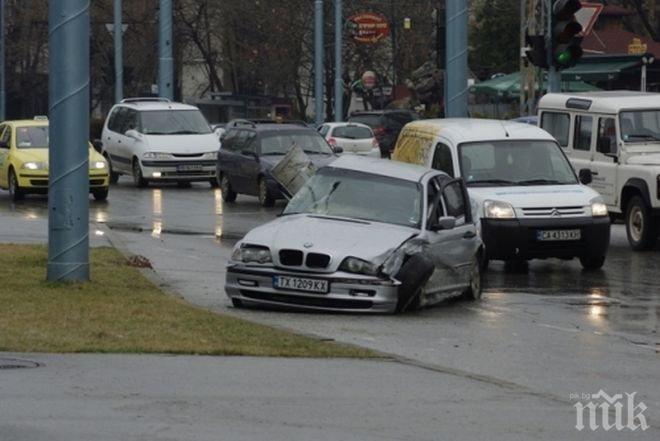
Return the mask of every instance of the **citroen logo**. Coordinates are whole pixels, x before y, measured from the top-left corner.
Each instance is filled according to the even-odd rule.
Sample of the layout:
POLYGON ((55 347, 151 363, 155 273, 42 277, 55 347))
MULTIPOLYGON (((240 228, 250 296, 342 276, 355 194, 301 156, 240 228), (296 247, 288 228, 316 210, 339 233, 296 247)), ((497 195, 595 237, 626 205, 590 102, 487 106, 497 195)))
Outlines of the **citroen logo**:
POLYGON ((313 247, 313 243, 309 242, 303 244, 304 248, 309 248, 313 247))
POLYGON ((551 214, 551 217, 561 217, 561 213, 556 209, 553 209, 550 214, 551 214))

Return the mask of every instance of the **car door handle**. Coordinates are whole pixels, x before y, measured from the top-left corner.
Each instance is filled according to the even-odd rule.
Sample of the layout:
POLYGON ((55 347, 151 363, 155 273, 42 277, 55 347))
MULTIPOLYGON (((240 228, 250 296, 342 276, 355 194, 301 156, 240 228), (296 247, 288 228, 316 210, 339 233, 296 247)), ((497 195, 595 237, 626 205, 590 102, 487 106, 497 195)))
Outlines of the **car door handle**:
POLYGON ((471 239, 475 237, 476 237, 476 233, 473 231, 468 231, 463 234, 462 238, 467 239, 471 239))
POLYGON ((597 171, 591 170, 591 174, 594 176, 598 176, 599 173, 597 171))

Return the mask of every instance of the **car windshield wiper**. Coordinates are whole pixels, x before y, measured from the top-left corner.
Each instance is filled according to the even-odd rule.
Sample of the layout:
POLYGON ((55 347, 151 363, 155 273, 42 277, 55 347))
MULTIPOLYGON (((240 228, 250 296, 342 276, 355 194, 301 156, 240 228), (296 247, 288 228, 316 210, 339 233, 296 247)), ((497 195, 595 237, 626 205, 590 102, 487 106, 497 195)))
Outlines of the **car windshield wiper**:
POLYGON ((264 152, 266 153, 261 153, 260 157, 261 156, 281 156, 287 154, 284 152, 264 152))
POLYGON ((529 185, 568 185, 569 183, 556 180, 542 179, 530 179, 528 180, 524 180, 516 182, 517 185, 524 185, 522 186, 529 185))
POLYGON ((475 180, 469 181, 468 180, 467 185, 472 185, 476 184, 478 185, 485 184, 506 185, 516 185, 517 183, 513 181, 506 180, 500 179, 483 179, 481 180, 475 180))
POLYGON ((660 138, 650 134, 625 134, 626 138, 635 138, 648 139, 658 141, 660 141, 660 138))
POLYGON ((302 150, 307 154, 318 154, 331 155, 332 153, 318 151, 310 150, 302 150))

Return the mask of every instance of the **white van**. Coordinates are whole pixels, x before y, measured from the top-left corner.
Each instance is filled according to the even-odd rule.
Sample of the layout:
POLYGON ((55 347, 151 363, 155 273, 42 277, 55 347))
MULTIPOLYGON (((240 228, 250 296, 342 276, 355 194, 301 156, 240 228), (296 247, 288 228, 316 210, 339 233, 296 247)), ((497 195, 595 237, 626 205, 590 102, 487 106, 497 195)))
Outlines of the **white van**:
POLYGON ((598 269, 603 265, 609 244, 610 222, 606 206, 598 193, 579 182, 569 162, 554 138, 545 131, 531 125, 507 121, 472 119, 439 119, 412 122, 406 125, 400 135, 393 154, 393 160, 423 165, 443 171, 454 177, 462 177, 466 182, 471 199, 473 214, 486 248, 486 259, 515 261, 555 257, 564 259, 579 258, 584 269, 598 269))
POLYGON ((591 186, 601 194, 613 218, 624 220, 630 245, 637 251, 653 248, 660 231, 660 94, 629 91, 610 91, 579 94, 547 94, 541 100, 539 106, 539 119, 541 127, 551 133, 558 141, 577 170, 583 170, 585 180, 593 180, 591 186))

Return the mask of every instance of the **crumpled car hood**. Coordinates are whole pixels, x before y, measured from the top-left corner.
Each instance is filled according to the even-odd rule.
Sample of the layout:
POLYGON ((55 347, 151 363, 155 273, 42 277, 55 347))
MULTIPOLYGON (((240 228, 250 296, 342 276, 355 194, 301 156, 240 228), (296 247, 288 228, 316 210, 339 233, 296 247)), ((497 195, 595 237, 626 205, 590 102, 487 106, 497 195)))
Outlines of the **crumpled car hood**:
POLYGON ((241 243, 266 246, 270 248, 275 264, 279 262, 278 254, 281 249, 291 249, 300 250, 305 253, 312 252, 331 255, 331 262, 325 272, 335 272, 345 257, 351 256, 366 260, 379 265, 412 236, 418 234, 419 230, 409 227, 369 222, 354 221, 304 214, 284 216, 252 230, 242 239, 241 243))

